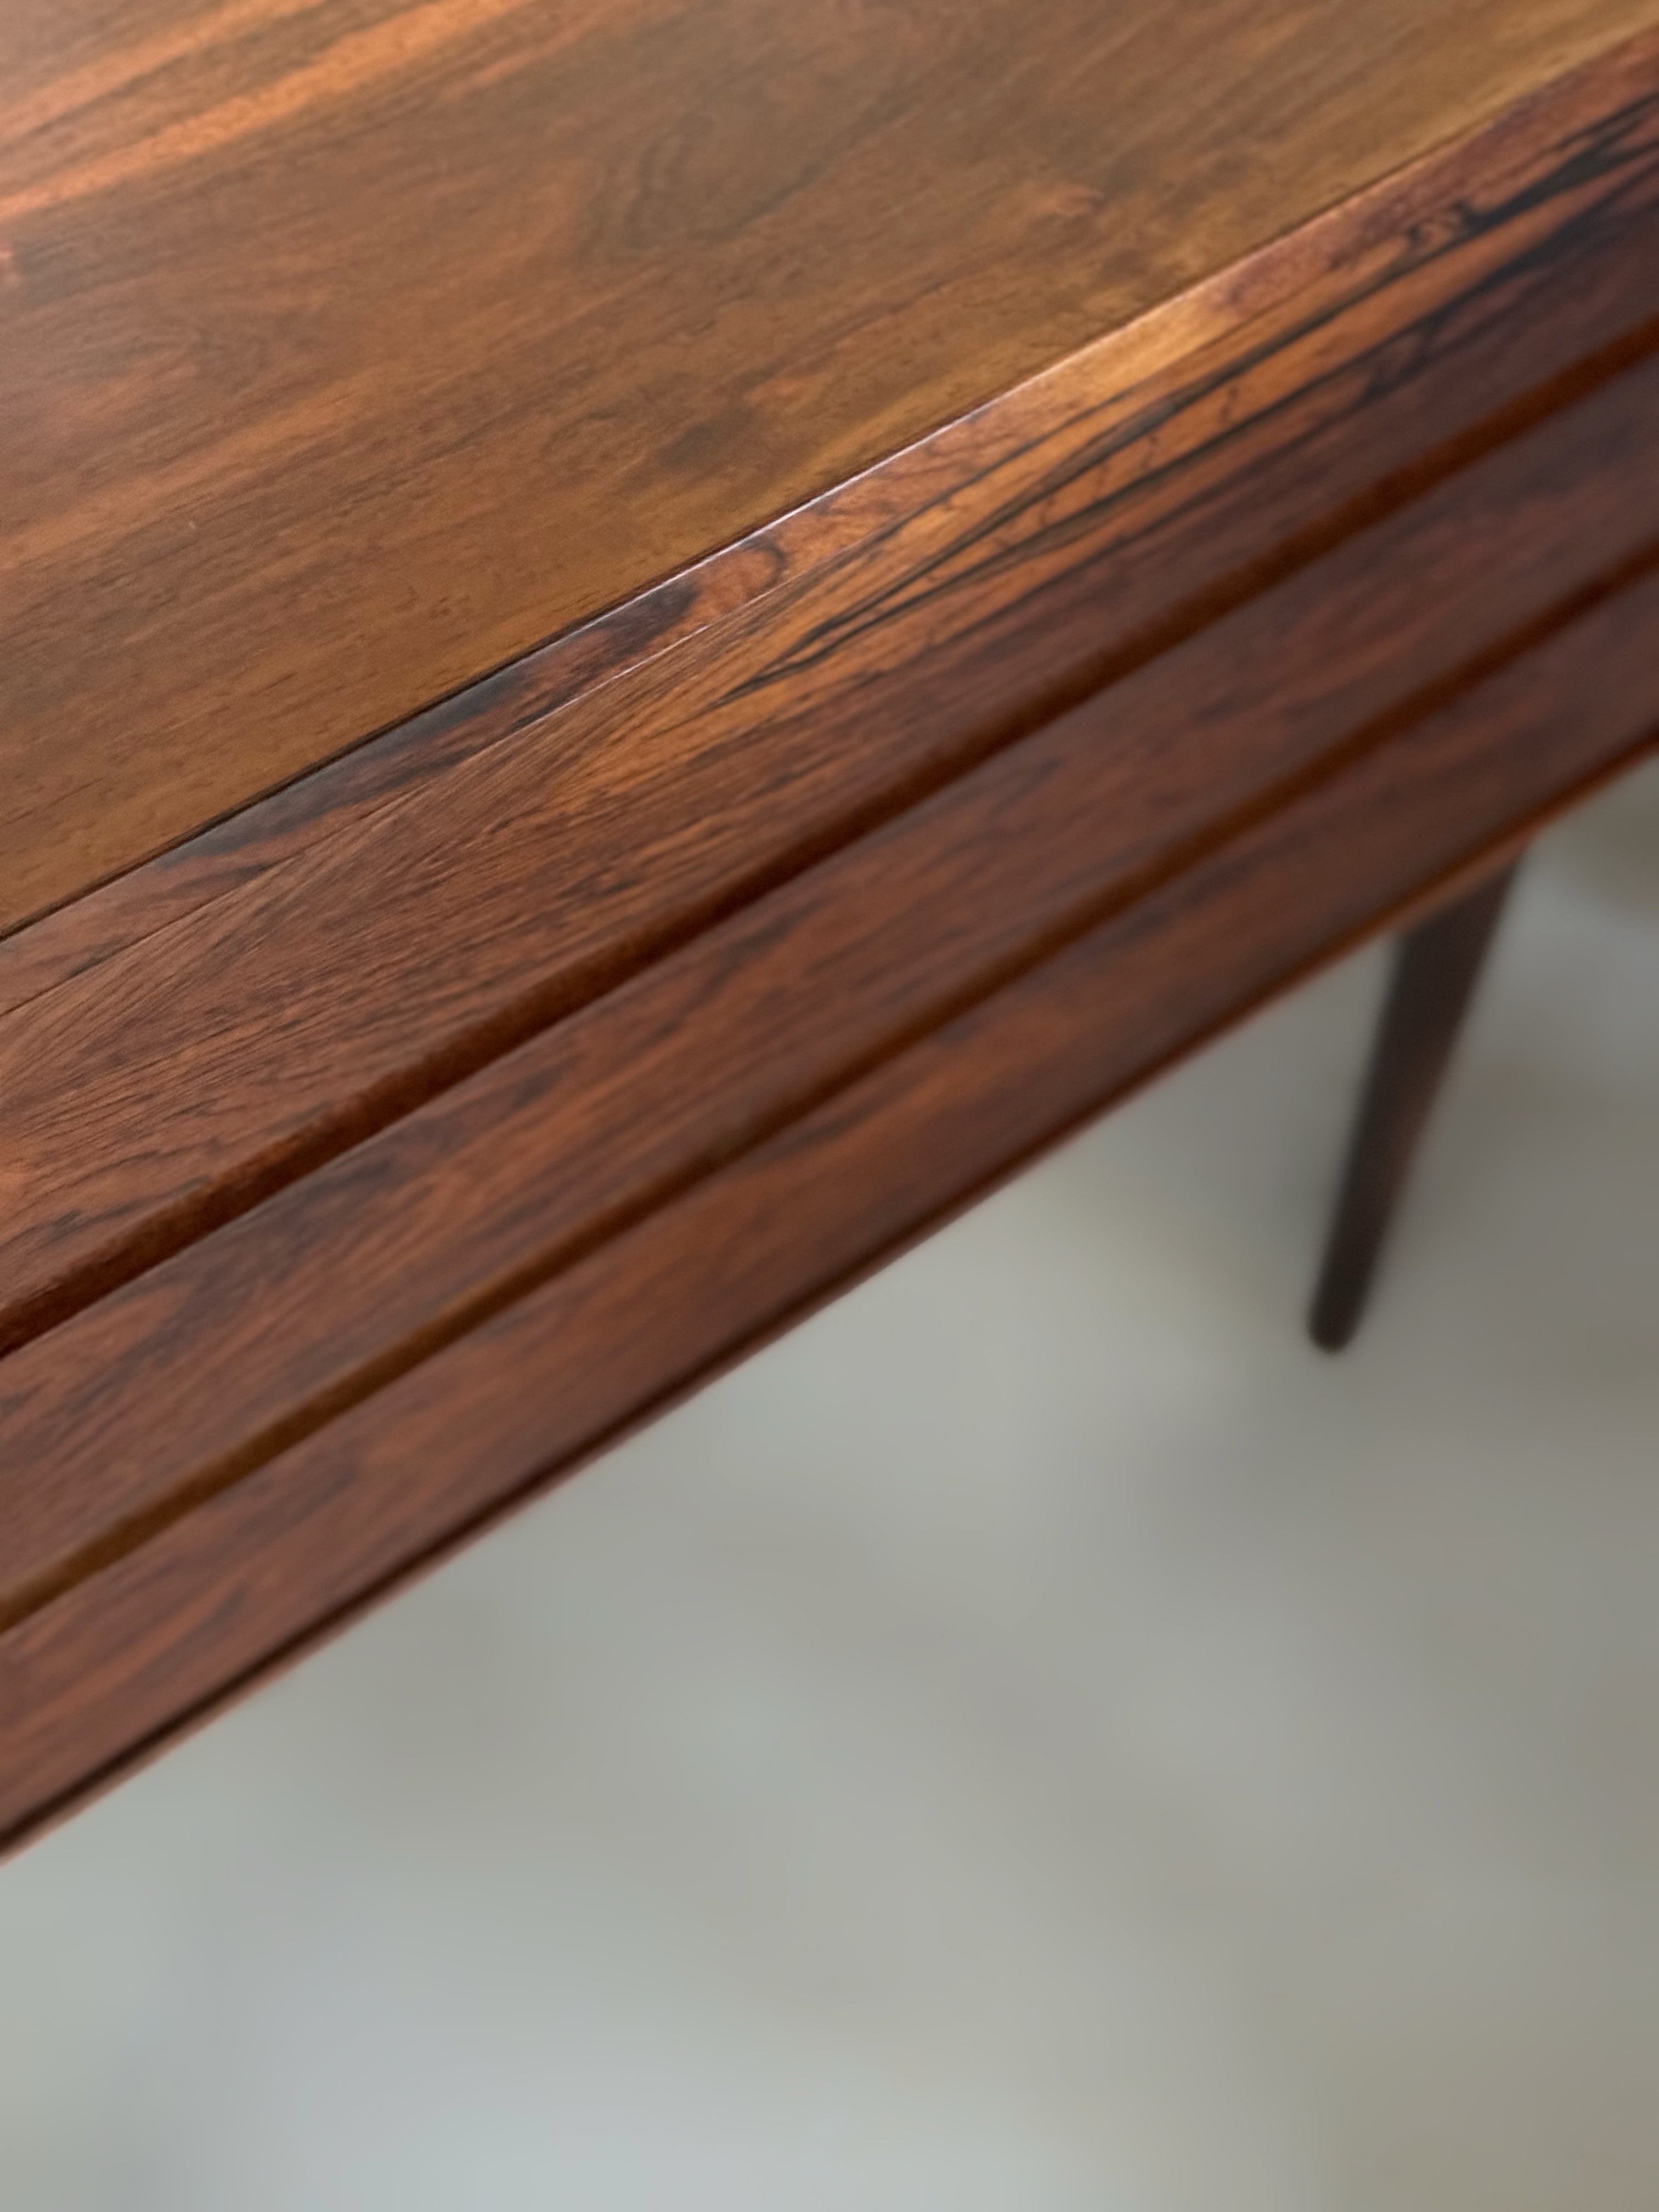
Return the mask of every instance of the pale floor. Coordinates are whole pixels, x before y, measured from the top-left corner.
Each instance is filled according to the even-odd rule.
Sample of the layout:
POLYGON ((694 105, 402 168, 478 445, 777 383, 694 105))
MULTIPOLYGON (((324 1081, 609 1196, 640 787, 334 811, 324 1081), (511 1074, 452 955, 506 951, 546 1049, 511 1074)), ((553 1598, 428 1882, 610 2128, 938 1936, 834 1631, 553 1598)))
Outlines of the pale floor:
POLYGON ((0 2212, 1653 2212, 1659 2201, 1659 778, 1649 775, 1555 837, 1526 884, 1370 1327, 1340 1363, 1307 1350, 1297 1319, 1380 969, 1375 953, 1338 970, 1201 1060, 0 1873, 0 2212))

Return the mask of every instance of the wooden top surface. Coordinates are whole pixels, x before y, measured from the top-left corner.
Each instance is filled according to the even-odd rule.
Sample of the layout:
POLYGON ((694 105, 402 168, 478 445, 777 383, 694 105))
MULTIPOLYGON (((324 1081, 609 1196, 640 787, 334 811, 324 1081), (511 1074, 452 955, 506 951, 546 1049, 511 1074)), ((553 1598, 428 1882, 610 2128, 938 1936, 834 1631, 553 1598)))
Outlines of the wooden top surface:
POLYGON ((13 0, 0 16, 0 930, 63 900, 833 483, 1138 313, 1656 18, 1652 0, 830 0, 810 8, 760 0, 13 0))

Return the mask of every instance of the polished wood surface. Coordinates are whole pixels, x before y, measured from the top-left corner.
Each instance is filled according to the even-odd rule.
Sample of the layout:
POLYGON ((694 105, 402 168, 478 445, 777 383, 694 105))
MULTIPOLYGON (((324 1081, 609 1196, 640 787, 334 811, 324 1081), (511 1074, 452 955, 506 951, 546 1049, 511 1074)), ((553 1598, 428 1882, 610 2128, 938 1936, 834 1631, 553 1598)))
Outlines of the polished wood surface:
MULTIPOLYGON (((1659 513, 1622 496, 1632 470, 1659 446, 1659 356, 1626 374, 988 760, 888 823, 747 902, 536 1034, 258 1206, 0 1365, 0 1447, 33 1479, 0 1489, 0 1621, 25 1611, 112 1539, 234 1478, 447 1342, 718 1163, 1170 873, 1346 753, 1659 562, 1659 513)), ((124 1232, 146 1168, 167 1159, 161 1121, 176 1096, 194 1150, 161 1201, 165 1221, 213 1171, 210 1147, 247 1132, 230 1158, 258 1160, 299 1017, 227 1029, 224 1012, 246 989, 222 932, 204 956, 171 932, 159 941, 152 1060, 117 1057, 141 985, 118 963, 89 979, 115 994, 99 1064, 126 1079, 123 1092, 85 1063, 53 1064, 50 1033, 23 1016, 7 1090, 40 1097, 40 1143, 9 1249, 12 1279, 28 1284, 29 1230, 59 1284, 76 1281, 58 1206, 103 1237, 124 1232), (77 1159, 86 1109, 48 1111, 69 1092, 112 1135, 95 1182, 77 1159), (193 1054, 204 1084, 154 1090, 139 1079, 193 1054), (163 1000, 200 1023, 200 1041, 160 1028, 163 1000), (131 1151, 115 1142, 126 1099, 135 1100, 131 1151), (211 975, 216 995, 201 1014, 188 986, 211 975)), ((476 921, 496 895, 529 908, 521 881, 420 866, 398 848, 380 872, 362 852, 347 866, 363 911, 342 920, 311 886, 287 905, 301 937, 284 956, 280 921, 257 903, 250 937, 296 975, 312 974, 343 933, 373 981, 372 953, 414 926, 398 886, 459 884, 473 939, 445 945, 442 902, 423 891, 433 925, 412 949, 442 977, 437 1016, 486 988, 476 921)), ((346 1071, 380 1077, 372 1047, 411 1005, 412 971, 399 965, 364 1010, 336 994, 340 1060, 329 1095, 350 1098, 346 1071)), ((1627 750, 1659 702, 1659 678, 1612 701, 1614 750, 1627 750)), ((556 987, 579 919, 550 898, 544 918, 556 987)), ((79 1002, 64 1030, 72 1054, 82 1043, 87 1008, 79 1002)), ((522 970, 537 941, 522 919, 511 940, 522 970)), ((1582 740, 1600 749, 1606 731, 1587 703, 1582 740)), ((749 850, 757 829, 742 816, 730 834, 749 850)))
MULTIPOLYGON (((1273 304, 1123 389, 1117 348, 1086 354, 854 486, 844 508, 806 518, 463 700, 398 738, 390 763, 372 747, 308 794, 301 834, 260 846, 256 809, 222 891, 0 1019, 0 1133, 9 1188, 0 1230, 0 1346, 39 1330, 445 1089, 690 933, 1081 697, 1109 696, 1127 734, 1115 774, 1140 773, 1133 704, 1105 688, 1150 660, 1172 706, 1153 718, 1173 732, 1193 707, 1170 650, 1241 604, 1262 665, 1250 680, 1283 708, 1303 685, 1310 746, 1445 672, 1650 542, 1653 508, 1632 496, 1659 419, 1659 364, 1638 356, 1659 331, 1659 106, 1630 94, 1656 72, 1646 51, 1511 138, 1437 164, 1273 257, 1255 280, 1273 304), (1292 603, 1328 629, 1295 660, 1273 626, 1292 603), (1264 599, 1275 573, 1307 569, 1308 582, 1264 599), (1581 116, 1611 104, 1615 124, 1586 133, 1581 116)), ((160 876, 190 875, 189 847, 160 876)))
POLYGON ((15 0, 0 13, 0 929, 69 896, 778 514, 1194 283, 1653 21, 1652 0, 15 0))
MULTIPOLYGON (((684 313, 703 270, 708 327, 640 323, 614 418, 558 416, 487 316, 369 390, 362 441, 331 475, 253 438, 253 475, 222 472, 211 410, 202 414, 202 594, 169 599, 143 534, 191 519, 162 463, 182 404, 161 373, 77 449, 88 478, 137 469, 142 518, 62 599, 54 707, 20 713, 14 834, 46 865, 88 862, 66 815, 29 814, 36 768, 131 866, 0 940, 0 1842, 16 1841, 521 1496, 811 1305, 1053 1139, 1361 936, 1449 895, 1650 744, 1659 726, 1659 0, 1645 35, 1607 43, 1638 10, 1505 10, 1507 30, 1441 119, 1450 141, 1254 250, 1218 242, 1257 186, 1220 191, 1212 147, 1103 267, 1133 289, 1089 294, 1091 341, 887 459, 834 441, 905 434, 859 393, 884 378, 930 395, 921 286, 872 319, 863 273, 804 265, 791 311, 838 297, 848 370, 811 388, 818 498, 773 520, 750 463, 776 490, 788 441, 713 440, 681 472, 641 398, 672 351, 705 409, 763 419, 750 354, 713 334, 753 328, 787 227, 874 204, 843 191, 841 151, 730 228, 680 209, 678 264, 639 264, 684 313), (145 805, 199 821, 202 772, 270 782, 279 724, 315 738, 364 693, 470 637, 477 680, 146 859, 111 759, 145 805), (495 673, 491 625, 561 575, 592 582, 628 526, 640 562, 556 618, 595 614, 495 673), (434 508, 427 537, 365 529, 359 465, 394 507, 455 468, 465 500, 434 508), (256 651, 285 653, 294 681, 266 684, 213 628, 256 574, 256 651), (568 480, 554 489, 521 443, 538 392, 546 425, 565 421, 568 480), (99 626, 150 591, 134 654, 106 659, 99 626), (214 724, 222 743, 186 742, 203 684, 241 703, 214 724), (694 499, 727 519, 682 542, 694 499)), ((651 58, 696 30, 750 23, 761 90, 781 117, 810 106, 836 40, 872 32, 875 11, 226 9, 136 64, 135 15, 39 84, 66 84, 61 176, 86 185, 12 207, 19 231, 109 194, 157 192, 166 218, 234 259, 237 198, 185 201, 201 163, 289 185, 302 148, 317 174, 356 179, 271 264, 273 301, 314 278, 320 240, 374 235, 378 192, 498 88, 529 101, 586 55, 599 95, 630 56, 639 117, 668 94, 651 58), (248 104, 246 76, 290 85, 291 108, 248 104), (523 40, 570 38, 556 69, 524 59, 523 40)), ((1196 28, 1322 100, 1272 131, 1267 110, 1239 110, 1254 158, 1284 145, 1297 171, 1269 168, 1282 215, 1328 198, 1310 149, 1353 104, 1330 10, 1274 5, 1178 10, 1170 78, 1202 88, 1196 28)), ((931 113, 967 65, 952 40, 975 25, 1030 133, 1063 114, 1064 0, 1028 9, 884 12, 931 113)), ((996 164, 1046 175, 1024 141, 986 155, 988 198, 947 163, 938 189, 962 197, 954 373, 1007 375, 996 164)), ((245 356, 252 406, 274 379, 293 398, 297 438, 332 389, 312 319, 275 307, 245 356)), ((620 231, 589 233, 522 312, 550 331, 582 284, 610 285, 620 231)), ((1373 88, 1382 116, 1435 46, 1495 25, 1483 8, 1407 16, 1422 33, 1373 88)), ((525 274, 538 202, 495 207, 489 269, 525 274)), ((1120 179, 1124 209, 1156 181, 1149 112, 1120 179)), ((894 93, 866 143, 889 154, 921 112, 894 93)), ((458 156, 455 252, 476 240, 482 203, 458 156)), ((85 234, 88 313, 119 228, 85 234)), ((118 320, 131 342, 157 296, 135 278, 118 320)), ((624 123, 573 107, 562 146, 624 123)), ((660 158, 714 125, 687 109, 660 158)), ((435 313, 431 240, 410 246, 435 313)))
MULTIPOLYGON (((1152 897, 1196 841, 1218 845, 1308 765, 1299 735, 1328 709, 1328 696, 1260 710, 1255 744, 1225 785, 1207 757, 1183 765, 1170 742, 1189 720, 1261 695, 1261 659, 1242 626, 1230 625, 1113 704, 1137 733, 1127 757, 1101 746, 1101 709, 1080 708, 881 832, 804 874, 389 1129, 19 1352, 0 1374, 7 1453, 33 1475, 3 1495, 0 1621, 20 1618, 115 1543, 125 1544, 315 1430, 858 1075, 1115 910, 1152 897)), ((1631 751, 1659 710, 1659 680, 1643 659, 1658 601, 1652 582, 1616 596, 1612 635, 1577 720, 1534 751, 1513 786, 1536 809, 1631 751)), ((1304 635, 1275 607, 1255 636, 1317 661, 1351 647, 1330 621, 1304 635)))
MULTIPOLYGON (((926 613, 929 601, 904 580, 929 574, 939 537, 960 549, 950 565, 947 635, 986 611, 970 587, 995 578, 995 565, 970 559, 988 522, 1002 538, 1052 537, 1050 477, 1066 478, 1082 517, 1106 501, 1104 544, 1123 547, 1103 605, 1121 638, 1175 591, 1246 589, 1266 546, 1281 562, 1309 529, 1340 535, 1346 499, 1438 438, 1503 434, 1502 407, 1539 412, 1608 346, 1638 349, 1653 312, 1658 186, 1652 48, 1640 41, 1383 185, 1361 196, 1079 353, 1018 393, 757 532, 336 761, 0 942, 0 1012, 258 875, 754 599, 855 550, 860 579, 900 592, 899 613, 926 613), (1247 462, 1277 447, 1300 456, 1272 488, 1273 514, 1255 514, 1263 494, 1247 462), (1135 514, 1162 486, 1174 513, 1149 547, 1135 514), (1141 571, 1152 553, 1158 579, 1149 591, 1141 571)), ((1087 678, 1073 650, 1063 679, 1087 678)), ((1058 650, 1048 623, 1037 652, 1058 650)))

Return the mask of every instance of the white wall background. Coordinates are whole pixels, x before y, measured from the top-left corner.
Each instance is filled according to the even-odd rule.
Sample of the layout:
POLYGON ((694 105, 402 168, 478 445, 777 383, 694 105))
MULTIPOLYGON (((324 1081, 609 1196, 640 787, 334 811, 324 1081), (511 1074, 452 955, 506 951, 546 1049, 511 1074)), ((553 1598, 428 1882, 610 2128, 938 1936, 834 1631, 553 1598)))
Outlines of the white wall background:
POLYGON ((1659 2201, 1659 776, 1649 773, 1555 835, 1525 883, 1369 1326, 1339 1363, 1306 1349, 1297 1322, 1381 969, 1372 952, 1265 1017, 0 1873, 0 2212, 1651 2212, 1659 2201))

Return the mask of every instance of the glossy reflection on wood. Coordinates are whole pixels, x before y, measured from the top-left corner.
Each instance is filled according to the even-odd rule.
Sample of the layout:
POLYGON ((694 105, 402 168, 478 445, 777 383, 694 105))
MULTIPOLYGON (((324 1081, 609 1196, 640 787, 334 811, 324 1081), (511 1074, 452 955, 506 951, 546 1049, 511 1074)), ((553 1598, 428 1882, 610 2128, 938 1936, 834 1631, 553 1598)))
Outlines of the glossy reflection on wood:
POLYGON ((112 11, 94 0, 20 0, 0 13, 0 720, 8 799, 0 820, 0 928, 116 871, 812 494, 1211 272, 1652 20, 1651 0, 1399 0, 1384 10, 1338 0, 836 0, 805 7, 757 0, 183 0, 112 11))
POLYGON ((1659 713, 1659 5, 1609 7, 1225 5, 765 8, 740 0, 554 7, 231 0, 210 13, 15 14, 1 234, 15 238, 13 559, 9 911, 139 861, 0 940, 0 1841, 16 1841, 206 1710, 1324 957, 1454 893, 1651 742, 1659 713), (325 752, 332 762, 145 860, 156 842, 325 752), (1346 188, 1443 131, 1449 141, 1357 194, 1346 188), (882 460, 901 437, 978 397, 988 403, 882 460), (593 617, 489 675, 489 662, 581 615, 593 617))

